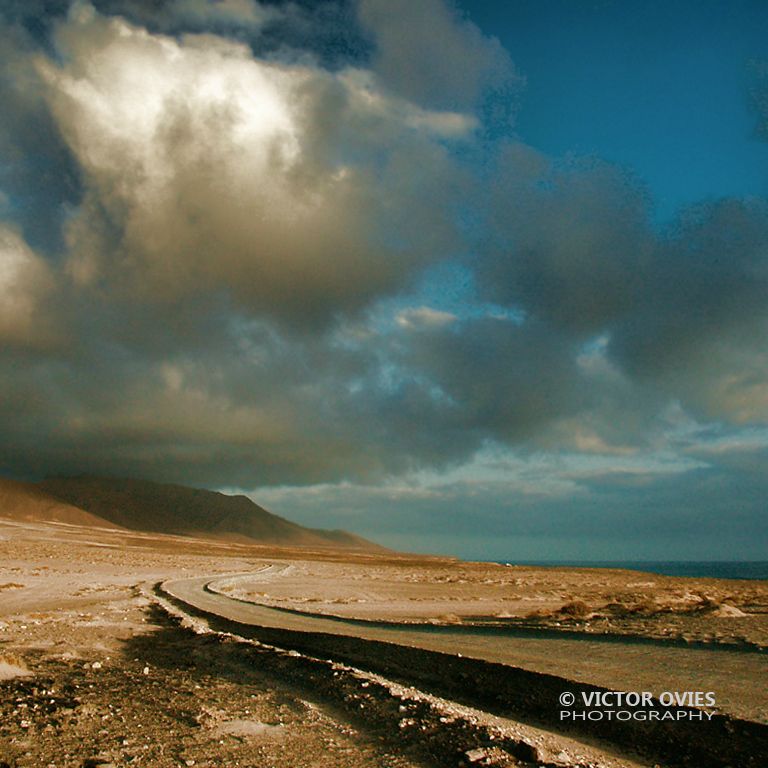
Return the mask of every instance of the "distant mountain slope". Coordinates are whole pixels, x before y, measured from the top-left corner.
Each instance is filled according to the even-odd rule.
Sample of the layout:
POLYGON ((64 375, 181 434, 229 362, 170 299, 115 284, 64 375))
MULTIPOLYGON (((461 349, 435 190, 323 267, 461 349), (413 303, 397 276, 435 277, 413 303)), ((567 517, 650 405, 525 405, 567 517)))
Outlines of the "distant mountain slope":
POLYGON ((21 522, 58 522, 76 525, 103 527, 117 527, 116 525, 82 509, 67 503, 41 489, 38 485, 0 478, 0 517, 7 518, 21 522))
POLYGON ((40 489, 62 501, 123 527, 134 530, 185 535, 247 538, 260 542, 290 546, 325 546, 382 549, 371 542, 344 531, 330 531, 306 528, 270 513, 245 496, 231 496, 211 491, 139 480, 85 477, 48 479, 38 484, 40 489))

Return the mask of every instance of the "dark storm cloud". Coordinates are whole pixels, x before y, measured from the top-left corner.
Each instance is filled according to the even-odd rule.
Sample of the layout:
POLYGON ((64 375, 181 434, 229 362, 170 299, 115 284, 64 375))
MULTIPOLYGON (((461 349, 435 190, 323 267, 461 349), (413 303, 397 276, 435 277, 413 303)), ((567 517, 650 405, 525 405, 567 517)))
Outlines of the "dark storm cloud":
POLYGON ((99 0, 94 4, 101 13, 121 16, 154 32, 179 36, 190 33, 212 33, 247 43, 256 55, 270 58, 293 59, 313 59, 334 70, 352 64, 364 64, 371 54, 371 44, 357 20, 357 4, 352 0, 326 0, 322 3, 311 0, 229 0, 214 2, 207 0, 174 0, 159 2, 148 0, 99 0))
MULTIPOLYGON (((768 214, 762 202, 723 201, 686 213, 675 228, 660 234, 650 223, 651 202, 636 179, 598 159, 552 159, 519 142, 490 152, 482 173, 458 158, 481 155, 481 115, 495 89, 514 89, 520 83, 502 47, 444 3, 357 4, 105 0, 36 27, 19 4, 8 6, 2 95, 12 107, 1 116, 3 217, 0 227, 0 287, 9 298, 0 311, 1 467, 18 475, 98 471, 221 486, 379 480, 391 474, 457 466, 488 445, 621 456, 664 439, 670 404, 694 416, 741 424, 768 419, 765 349, 768 214), (476 292, 450 311, 409 297, 428 267, 463 260, 476 292)), ((608 483, 581 487, 619 503, 608 483)))
POLYGON ((764 201, 725 200, 687 212, 673 231, 656 244, 652 275, 643 294, 643 301, 630 316, 617 326, 610 353, 634 379, 655 382, 683 401, 704 419, 727 419, 738 423, 761 422, 768 418, 768 358, 764 342, 768 325, 768 206, 764 201))
POLYGON ((584 394, 579 392, 582 380, 572 347, 557 331, 534 322, 521 324, 505 319, 488 317, 466 321, 457 328, 449 326, 412 333, 403 345, 404 366, 407 370, 418 371, 435 391, 435 403, 444 403, 445 419, 454 418, 469 435, 474 429, 482 436, 493 436, 501 440, 517 441, 529 437, 555 418, 574 412, 583 404, 584 394))
POLYGON ((600 332, 642 302, 652 245, 647 213, 647 202, 640 186, 620 170, 598 160, 577 160, 556 162, 519 143, 503 149, 490 181, 487 251, 479 272, 487 296, 504 305, 519 306, 534 316, 556 325, 567 332, 587 336, 600 332))
POLYGON ((487 37, 470 21, 461 17, 457 11, 441 0, 422 0, 416 3, 405 0, 359 0, 359 19, 372 38, 374 46, 372 67, 386 85, 412 101, 437 109, 466 110, 476 108, 490 90, 500 91, 508 98, 520 87, 520 80, 508 55, 497 39, 487 37))
POLYGON ((382 368, 369 349, 349 349, 325 339, 300 340, 282 337, 267 325, 245 323, 236 328, 223 326, 203 340, 191 338, 184 345, 178 334, 167 334, 175 349, 164 351, 156 338, 154 355, 146 342, 129 346, 119 333, 91 340, 75 357, 39 360, 32 366, 22 358, 6 356, 1 385, 5 394, 4 431, 0 461, 8 472, 73 474, 89 466, 89 471, 150 476, 166 480, 214 485, 237 485, 337 481, 353 477, 371 480, 426 464, 439 465, 458 460, 477 443, 469 445, 459 423, 454 426, 452 440, 445 440, 451 431, 427 392, 406 382, 392 387, 378 384, 382 368), (361 389, 349 385, 356 381, 366 383, 361 389))
POLYGON ((52 25, 66 16, 72 0, 5 0, 0 9, 0 16, 7 25, 11 25, 25 31, 38 45, 46 46, 52 25))
POLYGON ((638 391, 678 400, 702 419, 722 418, 742 423, 768 419, 768 361, 763 343, 768 325, 768 208, 765 201, 723 199, 681 212, 676 223, 660 233, 651 226, 647 196, 637 182, 615 168, 598 161, 554 163, 519 144, 502 153, 499 175, 491 190, 487 247, 478 269, 482 292, 490 299, 557 327, 576 346, 591 339, 605 341, 605 360, 635 384, 638 391))
POLYGON ((728 460, 683 470, 662 465, 651 471, 576 471, 553 460, 537 467, 498 473, 494 479, 484 478, 482 468, 474 467, 467 477, 427 485, 413 484, 321 486, 306 494, 294 489, 260 489, 255 495, 277 511, 307 522, 322 513, 330 525, 351 527, 388 544, 416 551, 438 551, 472 557, 530 560, 580 559, 615 560, 763 558, 768 526, 763 506, 768 487, 764 469, 766 458, 764 450, 744 452, 737 467, 728 460), (553 478, 560 483, 551 488, 553 478))
POLYGON ((256 35, 273 16, 264 4, 255 0, 170 0, 97 0, 93 5, 102 14, 121 16, 154 32, 178 34, 194 32, 204 32, 228 34, 256 35))

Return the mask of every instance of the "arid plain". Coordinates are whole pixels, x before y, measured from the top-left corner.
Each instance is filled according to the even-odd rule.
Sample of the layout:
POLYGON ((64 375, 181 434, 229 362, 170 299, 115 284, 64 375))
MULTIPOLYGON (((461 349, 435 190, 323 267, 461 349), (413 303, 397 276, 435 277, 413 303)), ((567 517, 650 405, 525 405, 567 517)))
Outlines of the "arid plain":
MULTIPOLYGON (((410 645, 409 626, 467 630, 492 627, 508 632, 504 663, 624 690, 709 686, 723 711, 756 722, 768 722, 763 650, 768 622, 768 589, 764 583, 668 578, 623 571, 538 569, 373 552, 283 548, 38 521, 7 519, 0 522, 0 662, 1 689, 0 760, 11 766, 183 765, 300 766, 522 765, 634 766, 655 764, 611 744, 470 708, 389 682, 380 701, 356 700, 382 681, 328 659, 325 670, 298 669, 304 655, 264 650, 250 662, 233 639, 180 625, 172 607, 153 593, 155 583, 208 575, 212 592, 289 610, 284 615, 324 614, 361 620, 374 626, 397 624, 404 634, 391 640, 410 645), (667 638, 669 645, 577 644, 604 634, 667 638), (745 653, 707 650, 711 645, 743 649, 745 653), (460 722, 458 735, 448 726, 460 722), (418 737, 404 733, 412 725, 418 737)), ((421 645, 472 656, 472 637, 438 636, 421 645)))

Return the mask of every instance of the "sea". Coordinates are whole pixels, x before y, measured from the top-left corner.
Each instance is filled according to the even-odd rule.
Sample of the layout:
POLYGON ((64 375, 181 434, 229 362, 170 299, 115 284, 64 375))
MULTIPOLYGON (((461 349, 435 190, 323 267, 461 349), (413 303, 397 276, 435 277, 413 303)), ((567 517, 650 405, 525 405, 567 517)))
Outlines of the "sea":
POLYGON ((705 578, 763 580, 768 580, 768 561, 496 561, 501 563, 508 562, 515 565, 525 565, 559 567, 608 568, 633 570, 671 576, 700 577, 705 578))

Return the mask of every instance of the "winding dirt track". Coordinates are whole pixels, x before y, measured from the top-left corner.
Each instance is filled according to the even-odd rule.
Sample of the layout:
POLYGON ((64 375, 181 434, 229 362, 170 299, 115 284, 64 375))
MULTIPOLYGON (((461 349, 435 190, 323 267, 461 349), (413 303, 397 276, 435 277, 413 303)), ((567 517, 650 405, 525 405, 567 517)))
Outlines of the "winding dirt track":
MULTIPOLYGON (((581 693, 601 689, 645 691, 718 691, 718 704, 723 699, 712 679, 723 680, 731 667, 740 675, 737 686, 748 680, 750 692, 759 689, 766 661, 759 653, 669 647, 629 642, 603 642, 593 639, 523 638, 481 628, 389 625, 313 616, 241 601, 210 591, 209 585, 226 577, 219 575, 165 582, 159 591, 205 618, 214 630, 231 632, 300 653, 347 663, 460 702, 525 722, 602 740, 644 755, 663 765, 708 767, 735 766, 753 767, 768 765, 768 725, 719 715, 698 722, 689 718, 669 724, 632 719, 628 722, 606 721, 563 724, 558 702, 561 692, 581 693), (757 669, 760 677, 748 679, 757 669)), ((261 571, 266 581, 279 575, 279 568, 261 571)))
MULTIPOLYGON (((234 599, 207 590, 208 585, 231 577, 203 577, 167 582, 163 586, 165 591, 188 605, 239 623, 276 630, 344 636, 463 656, 507 665, 618 690, 652 691, 656 696, 663 691, 715 691, 719 709, 735 716, 760 722, 768 722, 768 688, 755 684, 768 674, 768 660, 765 655, 751 652, 700 647, 691 648, 628 640, 562 637, 544 634, 515 634, 492 628, 389 624, 328 618, 283 610, 234 599)), ((280 577, 280 566, 269 566, 260 572, 267 579, 280 577)))

